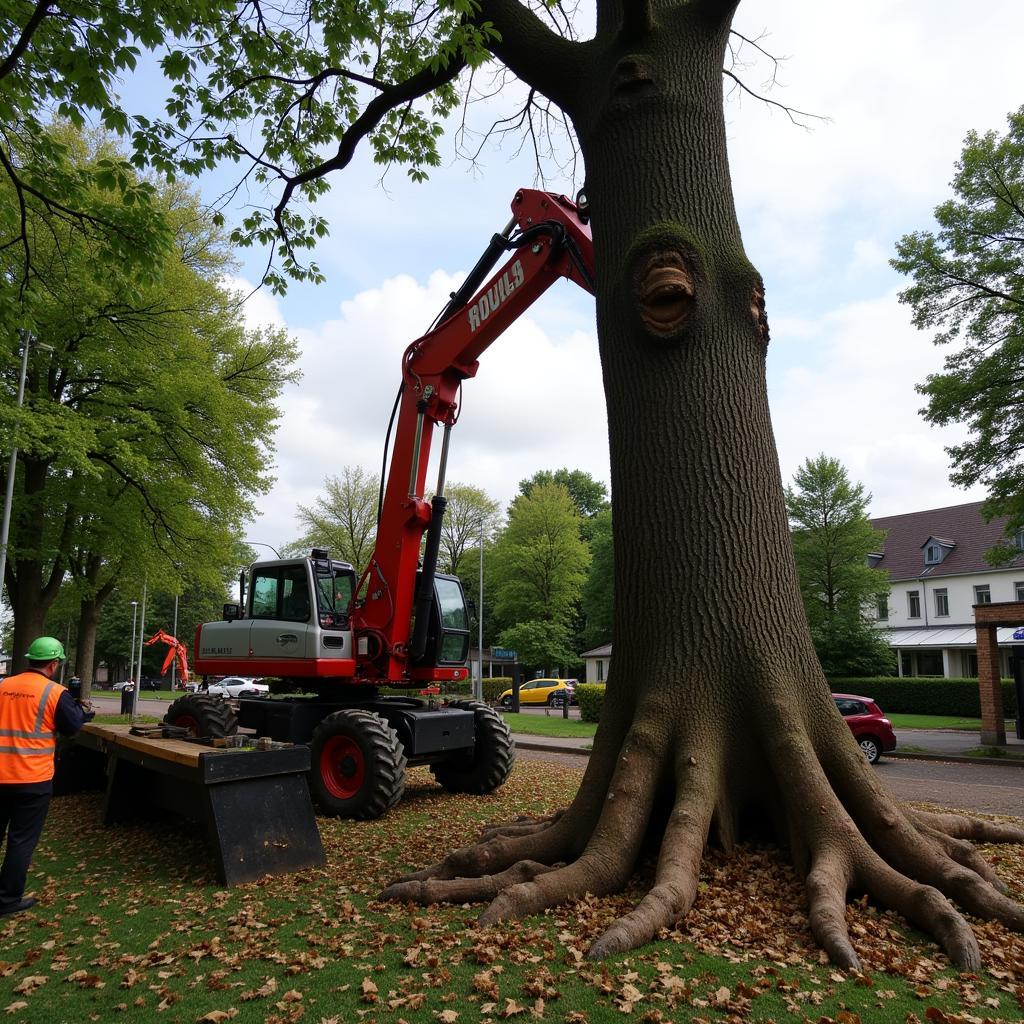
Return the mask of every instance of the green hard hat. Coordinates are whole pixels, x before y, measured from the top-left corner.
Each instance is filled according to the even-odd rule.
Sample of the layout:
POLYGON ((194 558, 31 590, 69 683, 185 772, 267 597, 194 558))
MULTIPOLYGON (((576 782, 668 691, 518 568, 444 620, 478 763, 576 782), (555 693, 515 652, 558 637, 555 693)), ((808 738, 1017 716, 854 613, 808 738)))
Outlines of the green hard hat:
POLYGON ((43 636, 36 639, 31 645, 26 656, 29 661, 48 662, 54 660, 64 660, 65 656, 64 647, 58 639, 47 636, 43 636))

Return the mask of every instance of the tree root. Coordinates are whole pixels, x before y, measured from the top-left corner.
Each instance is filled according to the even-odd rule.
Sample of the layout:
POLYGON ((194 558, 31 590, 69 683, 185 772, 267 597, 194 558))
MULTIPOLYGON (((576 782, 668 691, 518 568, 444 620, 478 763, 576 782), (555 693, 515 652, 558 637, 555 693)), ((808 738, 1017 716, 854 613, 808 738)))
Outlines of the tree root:
POLYGON ((741 808, 758 800, 790 848, 795 865, 805 878, 812 935, 836 965, 854 971, 860 963, 846 924, 846 901, 857 893, 900 914, 940 943, 953 963, 965 970, 977 970, 982 962, 974 932, 950 899, 969 913, 1024 932, 1024 906, 1009 898, 995 871, 969 841, 1024 843, 1024 828, 896 805, 868 766, 838 714, 811 730, 784 701, 772 702, 758 728, 764 770, 736 773, 724 748, 727 730, 705 727, 699 742, 681 729, 670 735, 653 712, 634 721, 613 758, 598 759, 597 745, 581 789, 571 807, 547 819, 522 819, 486 828, 478 842, 388 886, 381 898, 420 903, 490 901, 480 920, 483 926, 540 912, 587 894, 604 895, 620 891, 636 868, 645 841, 657 828, 660 847, 653 885, 636 907, 613 923, 588 951, 593 959, 635 950, 684 918, 697 897, 702 854, 712 833, 728 848, 737 831, 741 808), (658 795, 673 795, 667 818, 657 812, 658 795))

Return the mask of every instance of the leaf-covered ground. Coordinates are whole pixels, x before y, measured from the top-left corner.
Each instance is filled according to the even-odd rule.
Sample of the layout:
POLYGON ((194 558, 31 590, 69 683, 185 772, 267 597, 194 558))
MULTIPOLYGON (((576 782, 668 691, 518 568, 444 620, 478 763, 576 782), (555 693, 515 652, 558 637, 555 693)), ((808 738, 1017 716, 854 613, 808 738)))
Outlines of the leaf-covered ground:
MULTIPOLYGON (((1019 1021, 1024 1015, 1024 939, 996 925, 975 925, 986 965, 979 975, 957 974, 937 948, 891 915, 857 903, 848 910, 852 936, 865 973, 848 976, 828 966, 809 935, 803 888, 776 849, 744 848, 735 858, 706 857, 698 902, 680 929, 639 953, 598 964, 584 959, 585 949, 641 890, 610 899, 588 899, 540 917, 481 931, 476 926, 477 906, 424 908, 380 903, 373 898, 383 885, 407 867, 419 867, 473 838, 482 823, 556 809, 571 797, 581 778, 576 769, 537 761, 522 763, 500 793, 484 799, 444 794, 424 769, 413 770, 404 803, 381 822, 319 821, 328 854, 327 868, 219 890, 198 828, 171 820, 106 829, 100 823, 102 796, 84 795, 55 799, 29 881, 41 904, 32 912, 0 921, 0 1009, 10 1021, 38 1022, 132 1020, 412 1024, 542 1020, 584 1024, 613 1021, 815 1022, 918 1021, 952 1022, 1019 1021)), ((993 846, 985 850, 1016 898, 1024 900, 1024 849, 993 846)))

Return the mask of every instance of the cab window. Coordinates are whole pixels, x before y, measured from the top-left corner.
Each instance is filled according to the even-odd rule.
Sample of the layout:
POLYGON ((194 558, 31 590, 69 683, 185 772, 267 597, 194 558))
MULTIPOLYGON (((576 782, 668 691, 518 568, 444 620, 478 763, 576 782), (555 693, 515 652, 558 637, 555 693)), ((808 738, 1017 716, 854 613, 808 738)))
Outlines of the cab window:
POLYGON ((271 567, 256 571, 252 583, 251 617, 300 622, 308 621, 311 611, 305 565, 271 567))
POLYGON ((441 624, 443 629, 469 630, 468 618, 462 590, 458 582, 438 577, 435 581, 435 587, 440 605, 441 624))

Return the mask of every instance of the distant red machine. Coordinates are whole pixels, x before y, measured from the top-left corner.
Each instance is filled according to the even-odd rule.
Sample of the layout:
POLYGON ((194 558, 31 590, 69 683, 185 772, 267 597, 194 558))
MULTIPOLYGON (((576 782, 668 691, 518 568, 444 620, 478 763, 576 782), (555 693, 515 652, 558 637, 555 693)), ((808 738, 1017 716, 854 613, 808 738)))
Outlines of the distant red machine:
POLYGON ((161 669, 161 675, 167 672, 176 659, 181 683, 188 681, 189 672, 186 646, 174 637, 161 629, 156 632, 149 640, 145 641, 145 645, 149 646, 158 643, 163 643, 170 646, 161 669))

